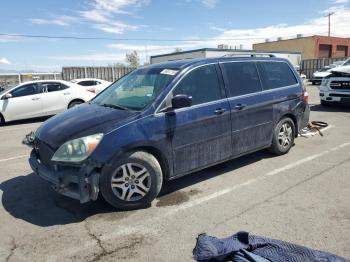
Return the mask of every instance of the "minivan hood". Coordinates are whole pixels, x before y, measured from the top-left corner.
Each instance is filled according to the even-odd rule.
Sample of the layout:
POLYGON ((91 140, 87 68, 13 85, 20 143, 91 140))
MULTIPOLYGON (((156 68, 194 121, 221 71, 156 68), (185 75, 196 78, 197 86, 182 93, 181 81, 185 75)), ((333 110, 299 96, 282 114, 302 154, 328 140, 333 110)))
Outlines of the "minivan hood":
POLYGON ((44 122, 38 129, 35 134, 37 138, 49 145, 53 149, 57 149, 64 143, 70 140, 98 133, 105 133, 117 127, 131 118, 135 117, 140 114, 134 111, 120 110, 102 106, 90 103, 80 105, 55 116, 44 122))

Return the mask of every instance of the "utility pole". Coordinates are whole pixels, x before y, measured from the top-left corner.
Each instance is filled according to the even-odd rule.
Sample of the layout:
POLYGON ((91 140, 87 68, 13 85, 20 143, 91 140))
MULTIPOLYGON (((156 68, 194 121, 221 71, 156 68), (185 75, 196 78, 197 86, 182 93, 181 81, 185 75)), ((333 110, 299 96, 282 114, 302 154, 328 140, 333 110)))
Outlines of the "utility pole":
POLYGON ((328 37, 332 36, 331 35, 331 16, 335 14, 335 12, 330 12, 325 16, 323 17, 328 17, 328 37))

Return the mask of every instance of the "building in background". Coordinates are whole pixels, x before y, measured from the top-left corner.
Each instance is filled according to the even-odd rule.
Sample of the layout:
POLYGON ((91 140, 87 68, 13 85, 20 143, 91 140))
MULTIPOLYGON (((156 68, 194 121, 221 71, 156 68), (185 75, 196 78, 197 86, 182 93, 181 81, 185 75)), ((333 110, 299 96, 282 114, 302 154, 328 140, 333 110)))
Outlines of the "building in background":
POLYGON ((274 56, 288 59, 294 66, 299 66, 301 61, 301 52, 290 52, 286 51, 282 52, 274 51, 263 51, 249 50, 235 49, 213 48, 202 48, 204 49, 199 49, 180 52, 151 56, 150 60, 151 64, 154 64, 163 62, 180 60, 185 59, 205 58, 218 57, 222 57, 226 55, 235 55, 239 56, 240 55, 244 56, 249 55, 264 55, 273 54, 274 56))
POLYGON ((303 37, 298 34, 297 38, 291 39, 282 39, 280 38, 276 41, 269 41, 268 39, 263 43, 258 43, 253 45, 253 49, 261 51, 262 50, 285 51, 294 52, 301 52, 303 60, 307 59, 336 58, 345 57, 349 56, 350 46, 350 38, 330 37, 326 36, 322 36, 314 35, 316 36, 303 37))

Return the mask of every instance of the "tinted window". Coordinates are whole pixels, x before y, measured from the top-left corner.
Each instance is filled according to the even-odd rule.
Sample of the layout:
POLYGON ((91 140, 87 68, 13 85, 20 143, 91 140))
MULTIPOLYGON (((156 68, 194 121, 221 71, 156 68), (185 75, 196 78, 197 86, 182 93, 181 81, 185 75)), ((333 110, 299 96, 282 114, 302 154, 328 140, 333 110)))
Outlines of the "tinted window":
POLYGON ((14 97, 20 97, 24 96, 33 95, 37 93, 36 84, 29 84, 20 87, 11 92, 11 95, 14 97))
POLYGON ((261 69, 262 73, 262 77, 264 84, 264 89, 266 90, 293 85, 298 83, 296 78, 292 71, 287 63, 281 62, 260 62, 261 69))
POLYGON ((67 88, 67 86, 63 85, 60 83, 44 83, 40 86, 42 86, 42 88, 48 92, 54 92, 63 90, 67 88))
POLYGON ((262 89, 256 65, 254 62, 232 62, 230 63, 222 63, 222 67, 227 78, 228 84, 229 93, 231 97, 237 96, 254 93, 261 91, 262 89))
POLYGON ((96 81, 91 81, 93 80, 89 81, 91 80, 87 81, 82 81, 78 83, 79 85, 84 86, 92 86, 96 85, 96 81))
POLYGON ((183 94, 192 96, 193 105, 204 103, 221 99, 222 95, 221 89, 215 67, 214 65, 208 65, 195 69, 182 79, 173 92, 170 96, 171 97, 175 96, 179 94, 183 94))

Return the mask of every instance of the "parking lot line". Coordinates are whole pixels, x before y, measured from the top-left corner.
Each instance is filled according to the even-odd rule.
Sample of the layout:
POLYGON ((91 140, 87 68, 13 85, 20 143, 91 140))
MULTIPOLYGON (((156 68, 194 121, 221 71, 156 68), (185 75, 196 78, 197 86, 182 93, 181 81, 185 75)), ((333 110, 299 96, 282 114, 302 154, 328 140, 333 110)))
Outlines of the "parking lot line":
POLYGON ((272 176, 274 176, 288 170, 301 165, 305 163, 333 152, 346 147, 350 146, 350 141, 320 153, 312 155, 308 157, 295 162, 293 164, 287 165, 281 168, 278 168, 267 173, 266 174, 253 179, 251 179, 243 183, 232 186, 234 187, 227 188, 204 197, 193 200, 182 205, 177 207, 164 214, 164 218, 165 217, 171 216, 179 211, 188 209, 203 203, 217 198, 232 192, 238 189, 260 181, 272 176))
POLYGON ((28 154, 24 155, 22 155, 15 157, 8 158, 4 159, 0 159, 0 162, 4 162, 18 159, 26 157, 28 157, 28 154))
POLYGON ((1 127, 0 132, 4 132, 11 131, 20 130, 34 128, 36 128, 40 125, 37 125, 33 126, 20 127, 16 128, 8 128, 10 129, 2 128, 1 127))

